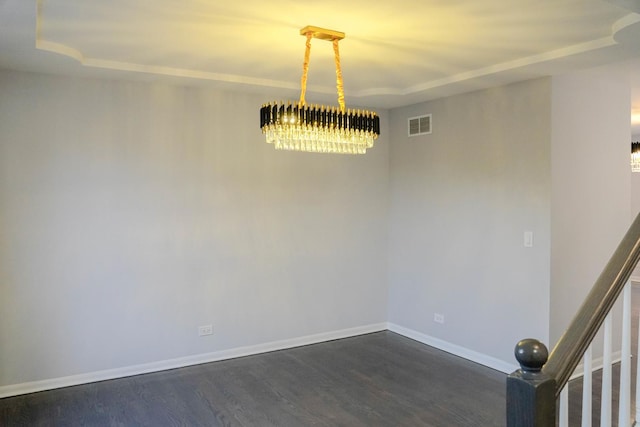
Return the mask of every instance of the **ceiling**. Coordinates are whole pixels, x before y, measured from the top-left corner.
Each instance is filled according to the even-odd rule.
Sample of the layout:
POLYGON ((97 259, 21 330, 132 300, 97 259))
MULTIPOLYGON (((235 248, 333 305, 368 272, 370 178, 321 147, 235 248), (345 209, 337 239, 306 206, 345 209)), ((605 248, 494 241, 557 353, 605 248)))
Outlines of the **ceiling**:
MULTIPOLYGON (((506 83, 606 64, 619 63, 631 80, 634 108, 640 112, 640 0, 399 0, 375 3, 368 0, 305 2, 293 0, 271 1, 159 0, 0 0, 0 68, 54 73, 156 81, 264 93, 267 100, 298 99, 305 41, 298 31, 308 24, 347 33, 339 45, 347 105, 377 108, 390 108, 506 83)), ((336 103, 335 72, 331 42, 313 39, 306 100, 312 103, 336 103)), ((640 123, 633 130, 640 135, 640 123)))

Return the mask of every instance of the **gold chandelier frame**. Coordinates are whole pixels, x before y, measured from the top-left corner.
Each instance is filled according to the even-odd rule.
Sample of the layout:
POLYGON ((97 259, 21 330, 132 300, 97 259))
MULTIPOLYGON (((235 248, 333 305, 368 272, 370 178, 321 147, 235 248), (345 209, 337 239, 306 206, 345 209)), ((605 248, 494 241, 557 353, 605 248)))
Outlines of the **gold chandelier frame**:
POLYGON ((306 36, 306 45, 301 82, 301 92, 299 102, 275 102, 263 105, 260 111, 260 126, 267 142, 274 145, 275 149, 286 150, 331 153, 364 154, 368 148, 372 148, 374 140, 380 135, 380 120, 377 114, 372 111, 345 109, 344 88, 338 44, 345 37, 345 33, 312 26, 306 26, 300 30, 300 34, 306 36), (312 38, 332 41, 336 68, 336 84, 338 96, 338 107, 331 107, 307 104, 305 99, 312 38))

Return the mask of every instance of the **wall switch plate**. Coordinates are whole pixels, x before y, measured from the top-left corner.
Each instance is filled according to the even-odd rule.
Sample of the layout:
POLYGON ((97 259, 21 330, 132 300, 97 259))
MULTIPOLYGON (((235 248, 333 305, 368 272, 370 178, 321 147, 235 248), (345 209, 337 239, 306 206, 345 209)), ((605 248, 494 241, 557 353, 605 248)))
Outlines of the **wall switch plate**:
POLYGON ((212 335, 213 333, 213 326, 211 325, 204 325, 198 327, 198 335, 201 336, 212 335))
POLYGON ((533 232, 531 231, 525 231, 524 234, 524 247, 533 247, 533 232))
POLYGON ((444 324, 444 315, 438 313, 434 313, 434 322, 442 324, 444 324))

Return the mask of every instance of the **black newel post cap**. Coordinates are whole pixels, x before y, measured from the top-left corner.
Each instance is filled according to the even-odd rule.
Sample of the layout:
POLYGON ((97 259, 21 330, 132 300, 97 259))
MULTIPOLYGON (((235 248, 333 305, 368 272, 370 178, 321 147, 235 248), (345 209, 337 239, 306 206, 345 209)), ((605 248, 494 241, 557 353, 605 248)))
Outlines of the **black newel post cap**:
POLYGON ((548 359, 548 349, 543 343, 535 339, 530 338, 519 341, 516 345, 514 352, 516 358, 520 365, 522 370, 526 372, 539 372, 548 359))

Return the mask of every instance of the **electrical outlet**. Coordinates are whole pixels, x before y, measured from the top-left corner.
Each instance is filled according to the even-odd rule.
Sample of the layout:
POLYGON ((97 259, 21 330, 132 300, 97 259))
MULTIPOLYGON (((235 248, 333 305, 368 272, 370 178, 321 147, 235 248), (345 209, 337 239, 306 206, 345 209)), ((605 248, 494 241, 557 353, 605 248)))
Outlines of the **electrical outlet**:
POLYGON ((434 322, 442 324, 444 324, 445 320, 444 319, 444 314, 434 313, 434 322))
POLYGON ((201 336, 212 335, 213 333, 213 326, 211 325, 204 325, 198 327, 198 335, 201 336))

